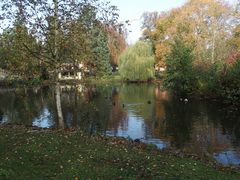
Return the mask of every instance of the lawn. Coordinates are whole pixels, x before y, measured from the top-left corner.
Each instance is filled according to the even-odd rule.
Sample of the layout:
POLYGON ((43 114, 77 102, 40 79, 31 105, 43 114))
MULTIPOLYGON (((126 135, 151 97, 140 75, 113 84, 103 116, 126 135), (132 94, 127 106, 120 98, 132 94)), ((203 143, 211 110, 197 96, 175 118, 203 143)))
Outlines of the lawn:
POLYGON ((210 166, 202 162, 187 158, 181 158, 176 156, 161 152, 152 146, 127 140, 121 138, 107 137, 99 135, 89 136, 79 131, 74 131, 66 130, 62 131, 52 130, 43 130, 13 126, 0 127, 0 179, 142 179, 157 179, 161 178, 192 179, 240 179, 240 174, 235 172, 217 170, 210 166))

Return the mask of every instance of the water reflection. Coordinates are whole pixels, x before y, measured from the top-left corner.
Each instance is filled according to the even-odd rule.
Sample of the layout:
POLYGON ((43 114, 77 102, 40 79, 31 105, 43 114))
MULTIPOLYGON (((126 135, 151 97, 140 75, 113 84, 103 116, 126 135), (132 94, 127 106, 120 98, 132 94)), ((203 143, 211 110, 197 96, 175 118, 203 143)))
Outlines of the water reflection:
POLYGON ((7 122, 8 120, 7 116, 5 115, 4 114, 1 110, 0 108, 0 124, 3 124, 7 122))
POLYGON ((54 126, 54 122, 51 116, 51 114, 47 108, 45 106, 39 117, 33 119, 32 125, 35 126, 43 128, 50 128, 54 126))
MULTIPOLYGON (((211 155, 218 161, 223 164, 229 164, 240 165, 240 113, 234 113, 228 111, 216 103, 203 101, 191 100, 187 103, 185 103, 176 98, 170 96, 166 91, 162 91, 159 86, 146 84, 123 84, 121 85, 89 85, 61 86, 61 101, 65 127, 77 127, 90 134, 98 132, 108 135, 115 136, 121 136, 134 139, 141 139, 141 141, 155 144, 159 149, 173 148, 180 149, 186 152, 195 153, 203 157, 206 153, 211 155)), ((56 116, 56 111, 54 95, 54 90, 50 87, 40 87, 32 89, 16 89, 0 91, 0 123, 6 123, 32 125, 45 128, 58 127, 59 125, 56 116)))
POLYGON ((222 164, 231 164, 239 166, 240 165, 239 158, 240 160, 239 149, 238 151, 231 149, 226 149, 225 151, 217 153, 214 153, 214 158, 219 162, 222 164))

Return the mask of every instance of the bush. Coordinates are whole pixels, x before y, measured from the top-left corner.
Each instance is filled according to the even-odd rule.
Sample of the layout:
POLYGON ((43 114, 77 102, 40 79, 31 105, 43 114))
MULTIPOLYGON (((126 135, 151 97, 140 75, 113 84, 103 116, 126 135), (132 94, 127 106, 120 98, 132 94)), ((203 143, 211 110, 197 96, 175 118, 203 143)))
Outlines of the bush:
POLYGON ((155 71, 154 70, 154 58, 151 45, 150 44, 145 42, 139 41, 134 45, 125 50, 121 56, 120 55, 119 72, 120 74, 122 79, 132 81, 145 81, 154 78, 155 71))
POLYGON ((181 38, 182 37, 176 37, 172 45, 171 46, 171 51, 167 57, 166 58, 166 71, 163 78, 164 86, 168 89, 173 90, 175 93, 180 95, 192 92, 195 87, 195 82, 193 72, 193 63, 192 65, 193 59, 192 52, 192 48, 187 45, 181 38))
POLYGON ((196 84, 196 88, 199 93, 205 95, 216 94, 219 89, 219 81, 221 73, 222 69, 223 71, 222 64, 219 63, 213 64, 209 62, 205 61, 206 62, 195 62, 194 69, 194 76, 195 76, 197 81, 196 84))
POLYGON ((233 64, 228 67, 225 76, 222 77, 220 82, 221 84, 221 94, 219 94, 223 97, 229 102, 233 104, 239 104, 240 96, 240 59, 233 64))

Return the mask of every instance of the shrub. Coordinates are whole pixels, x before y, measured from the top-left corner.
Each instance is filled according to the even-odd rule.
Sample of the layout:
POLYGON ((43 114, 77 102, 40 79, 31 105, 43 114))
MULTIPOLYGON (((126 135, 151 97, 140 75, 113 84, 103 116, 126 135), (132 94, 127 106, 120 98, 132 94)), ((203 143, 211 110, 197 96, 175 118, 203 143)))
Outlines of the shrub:
POLYGON ((201 94, 207 95, 212 94, 216 94, 219 89, 219 81, 221 73, 223 69, 222 64, 220 63, 213 64, 210 62, 204 61, 206 62, 195 62, 194 69, 194 75, 196 78, 196 85, 197 91, 201 94))
POLYGON ((229 66, 226 73, 224 77, 221 78, 221 93, 220 95, 224 97, 227 101, 233 104, 239 104, 240 94, 240 78, 239 80, 240 74, 240 59, 238 59, 235 63, 229 66))
POLYGON ((145 42, 140 41, 135 44, 136 45, 131 46, 123 52, 123 53, 120 57, 119 68, 119 72, 122 78, 122 79, 132 81, 143 81, 148 80, 152 78, 154 78, 155 71, 154 70, 154 58, 151 45, 150 44, 145 42))

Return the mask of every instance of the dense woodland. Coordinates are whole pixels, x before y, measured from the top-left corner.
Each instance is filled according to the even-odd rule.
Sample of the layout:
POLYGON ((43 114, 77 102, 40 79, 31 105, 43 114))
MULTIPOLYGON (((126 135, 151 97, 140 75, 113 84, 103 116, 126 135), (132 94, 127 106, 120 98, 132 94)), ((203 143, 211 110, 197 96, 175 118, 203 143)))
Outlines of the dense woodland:
POLYGON ((3 33, 2 31, 0 39, 1 46, 0 50, 1 68, 6 70, 16 77, 26 80, 35 79, 44 79, 55 78, 54 71, 56 71, 62 63, 82 63, 90 70, 89 74, 100 76, 104 74, 109 74, 117 65, 117 60, 119 55, 126 46, 124 24, 118 22, 117 7, 112 5, 95 0, 74 1, 68 0, 56 0, 47 2, 43 0, 38 1, 22 0, 4 0, 2 3, 1 20, 3 33))
POLYGON ((54 0, 50 2, 23 0, 4 0, 1 5, 2 9, 1 14, 2 32, 0 38, 0 68, 8 71, 14 79, 19 78, 26 80, 37 79, 55 79, 58 70, 62 63, 83 63, 89 70, 88 75, 99 77, 109 75, 119 67, 119 73, 123 80, 142 81, 157 78, 161 78, 165 87, 179 94, 199 94, 197 95, 223 97, 229 101, 236 102, 240 97, 240 7, 240 2, 230 5, 226 1, 208 0, 189 0, 184 6, 165 12, 147 12, 142 15, 143 20, 142 25, 143 34, 139 42, 123 51, 127 47, 126 38, 126 29, 123 23, 118 23, 118 10, 116 6, 97 0, 74 1, 68 0, 54 0), (166 69, 161 73, 159 69, 166 69))
POLYGON ((151 43, 155 54, 155 62, 157 68, 164 67, 166 71, 163 76, 165 87, 171 89, 180 94, 187 93, 196 93, 206 95, 222 96, 232 102, 236 102, 240 97, 240 9, 240 2, 230 6, 225 1, 207 0, 190 0, 182 7, 165 12, 159 13, 155 12, 143 14, 143 34, 142 39, 151 43))

